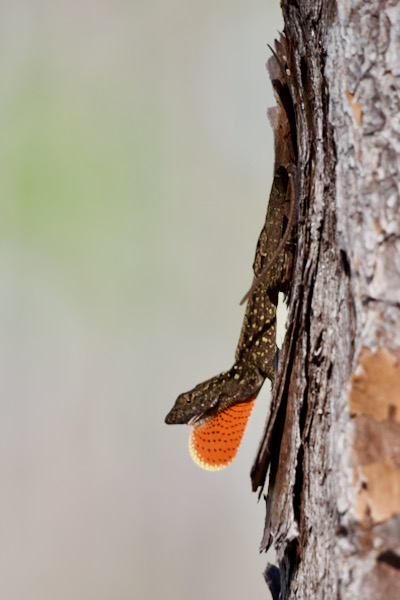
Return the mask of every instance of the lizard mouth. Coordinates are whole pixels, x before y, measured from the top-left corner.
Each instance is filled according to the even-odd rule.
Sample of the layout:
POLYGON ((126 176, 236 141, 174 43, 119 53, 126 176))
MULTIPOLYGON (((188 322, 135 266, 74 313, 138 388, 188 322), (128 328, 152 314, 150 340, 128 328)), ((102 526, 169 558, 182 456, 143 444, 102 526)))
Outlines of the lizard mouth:
POLYGON ((212 417, 211 415, 207 416, 206 412, 204 412, 199 415, 195 415, 191 417, 191 419, 186 423, 189 425, 195 427, 197 427, 205 423, 211 419, 212 417))
POLYGON ((192 426, 198 426, 204 423, 213 417, 205 411, 195 414, 189 418, 183 411, 178 408, 174 407, 167 415, 165 419, 165 424, 186 424, 192 426))

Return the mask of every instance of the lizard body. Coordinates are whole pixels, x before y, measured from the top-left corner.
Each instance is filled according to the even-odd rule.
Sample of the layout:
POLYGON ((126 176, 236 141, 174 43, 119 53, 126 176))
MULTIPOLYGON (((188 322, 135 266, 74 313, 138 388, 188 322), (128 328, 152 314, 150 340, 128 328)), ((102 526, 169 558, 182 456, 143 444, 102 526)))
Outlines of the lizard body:
POLYGON ((236 455, 256 397, 266 377, 272 381, 274 376, 274 364, 276 353, 276 311, 279 293, 285 280, 285 245, 289 234, 287 230, 291 227, 290 217, 285 227, 286 219, 284 209, 289 176, 293 174, 290 168, 280 167, 274 177, 265 224, 259 238, 253 267, 254 273, 254 281, 250 292, 239 340, 235 355, 235 363, 230 369, 198 385, 190 391, 180 395, 164 421, 168 424, 189 424, 194 426, 189 441, 189 448, 192 457, 199 466, 211 470, 220 470, 229 464, 236 455))
MULTIPOLYGON (((241 301, 240 305, 244 304, 247 299, 252 295, 259 286, 263 279, 265 279, 271 269, 278 259, 279 255, 281 254, 287 243, 293 226, 295 214, 295 190, 293 182, 292 185, 292 190, 290 204, 290 208, 288 218, 288 222, 284 232, 273 254, 262 268, 260 273, 254 279, 250 288, 241 301)), ((293 178, 296 174, 295 166, 291 164, 286 167, 286 169, 289 175, 293 178)))

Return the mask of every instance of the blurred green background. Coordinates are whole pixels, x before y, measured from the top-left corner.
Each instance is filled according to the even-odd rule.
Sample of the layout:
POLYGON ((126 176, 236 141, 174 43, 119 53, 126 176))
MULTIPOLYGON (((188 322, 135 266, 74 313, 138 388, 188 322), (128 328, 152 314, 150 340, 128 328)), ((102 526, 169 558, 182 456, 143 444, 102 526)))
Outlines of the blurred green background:
POLYGON ((268 598, 262 574, 267 558, 258 554, 266 509, 251 492, 249 474, 268 411, 268 391, 262 391, 236 462, 221 473, 207 473, 193 465, 187 450, 188 427, 167 427, 163 421, 178 394, 232 365, 244 312, 238 303, 249 285, 256 241, 264 220, 272 172, 272 137, 265 110, 275 103, 265 68, 268 50, 282 25, 278 0, 163 1, 0 1, 0 122, 3 140, 0 146, 0 280, 1 392, 0 597, 5 600, 214 599, 268 598))

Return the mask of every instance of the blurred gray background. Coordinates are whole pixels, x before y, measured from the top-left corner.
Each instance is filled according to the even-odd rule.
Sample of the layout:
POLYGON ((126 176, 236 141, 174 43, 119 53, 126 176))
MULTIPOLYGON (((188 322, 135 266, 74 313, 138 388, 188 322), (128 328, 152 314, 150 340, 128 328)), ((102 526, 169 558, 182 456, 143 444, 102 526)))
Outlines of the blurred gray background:
POLYGON ((268 413, 268 384, 261 393, 236 461, 225 471, 210 474, 193 465, 187 450, 189 427, 167 427, 163 421, 177 395, 232 365, 244 310, 238 303, 251 282, 251 269, 257 238, 264 220, 272 173, 272 135, 265 112, 274 102, 264 62, 282 24, 278 0, 151 1, 0 0, 0 117, 2 137, 0 148, 0 337, 1 341, 0 454, 0 596, 2 600, 217 599, 268 598, 268 593, 261 574, 268 558, 258 554, 266 507, 251 491, 249 473, 268 413))

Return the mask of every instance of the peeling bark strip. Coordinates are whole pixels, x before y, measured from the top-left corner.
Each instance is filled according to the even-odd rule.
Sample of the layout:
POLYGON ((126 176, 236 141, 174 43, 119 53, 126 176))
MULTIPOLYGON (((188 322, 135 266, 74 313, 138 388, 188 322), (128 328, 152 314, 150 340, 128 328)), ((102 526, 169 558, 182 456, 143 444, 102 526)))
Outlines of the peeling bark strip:
POLYGON ((267 511, 262 549, 275 545, 279 562, 282 599, 398 600, 400 596, 400 131, 400 3, 393 0, 302 0, 298 2, 283 0, 284 36, 275 47, 286 76, 269 68, 281 111, 294 117, 288 118, 289 132, 275 119, 276 149, 292 139, 297 160, 299 215, 296 262, 293 276, 287 334, 274 390, 271 412, 251 474, 253 489, 262 491, 269 468, 267 511))

